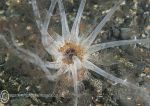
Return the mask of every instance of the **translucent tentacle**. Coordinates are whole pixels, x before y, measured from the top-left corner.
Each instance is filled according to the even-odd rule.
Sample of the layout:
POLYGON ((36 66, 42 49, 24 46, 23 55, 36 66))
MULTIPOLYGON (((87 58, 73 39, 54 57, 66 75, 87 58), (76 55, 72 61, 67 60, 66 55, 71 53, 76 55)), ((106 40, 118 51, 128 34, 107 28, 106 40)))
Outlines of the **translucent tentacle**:
POLYGON ((43 30, 47 31, 50 21, 52 14, 54 10, 55 6, 57 2, 57 0, 51 0, 51 4, 47 13, 44 21, 43 30))
POLYGON ((52 37, 56 42, 58 40, 59 42, 59 39, 63 39, 61 38, 63 37, 54 31, 50 31, 49 34, 50 32, 52 37))
MULTIPOLYGON (((44 28, 43 25, 47 26, 47 24, 49 25, 49 23, 46 23, 46 22, 50 21, 52 11, 54 7, 52 6, 50 6, 49 11, 46 16, 45 22, 44 24, 42 23, 41 18, 37 4, 36 0, 31 0, 32 5, 34 14, 36 18, 36 22, 39 29, 41 33, 42 37, 41 37, 42 39, 42 43, 46 51, 47 51, 50 55, 51 51, 49 46, 54 42, 54 40, 49 34, 47 31, 48 30, 42 29, 44 28)), ((56 2, 52 1, 53 4, 56 4, 54 3, 56 2)))
POLYGON ((82 15, 84 7, 85 7, 86 0, 81 0, 81 2, 78 10, 77 15, 73 24, 73 27, 72 27, 70 39, 72 39, 74 41, 78 41, 79 28, 82 15))
POLYGON ((9 48, 10 50, 11 46, 9 44, 9 43, 4 36, 5 35, 0 34, 0 39, 2 42, 6 44, 7 48, 9 48))
POLYGON ((150 38, 146 38, 148 39, 141 39, 127 40, 116 41, 104 43, 92 45, 89 49, 89 53, 91 54, 97 52, 97 51, 109 48, 114 47, 125 45, 133 44, 142 43, 146 43, 150 42, 150 38))
POLYGON ((47 68, 54 69, 59 69, 61 65, 60 63, 55 62, 51 62, 47 61, 45 64, 47 68))
POLYGON ((32 8, 33 8, 34 16, 35 16, 37 25, 40 30, 42 28, 42 24, 41 17, 39 12, 39 8, 38 8, 36 0, 31 0, 32 8))
POLYGON ((46 36, 42 36, 42 43, 46 51, 50 54, 51 54, 52 50, 51 49, 52 45, 54 42, 53 38, 50 36, 48 32, 44 32, 42 33, 46 36))
POLYGON ((150 97, 148 92, 143 88, 137 86, 131 83, 126 81, 127 80, 123 80, 112 75, 106 72, 95 65, 89 61, 85 61, 83 64, 84 67, 92 71, 93 71, 98 74, 116 83, 116 84, 119 83, 124 85, 135 90, 137 90, 140 96, 144 97, 145 100, 150 104, 149 100, 150 102, 150 97))
POLYGON ((85 61, 83 64, 85 68, 89 69, 95 72, 100 75, 101 75, 106 78, 110 80, 115 82, 116 83, 120 83, 124 85, 126 85, 126 82, 125 81, 118 78, 108 73, 96 66, 92 63, 89 61, 85 61))
POLYGON ((73 59, 74 63, 72 66, 71 68, 70 66, 70 68, 72 75, 74 87, 75 97, 75 102, 74 106, 77 106, 78 102, 78 83, 77 72, 77 68, 78 62, 76 58, 73 59))
POLYGON ((119 7, 120 5, 124 0, 120 0, 117 4, 114 5, 108 13, 98 25, 94 30, 87 38, 87 39, 83 41, 83 45, 90 46, 93 42, 97 36, 100 32, 103 27, 106 23, 107 22, 108 22, 111 17, 119 7))
POLYGON ((27 62, 29 62, 41 68, 45 73, 46 77, 50 80, 54 80, 54 76, 52 76, 52 75, 46 67, 44 63, 40 58, 38 55, 36 55, 33 53, 29 51, 19 47, 16 43, 12 35, 12 40, 13 44, 11 46, 9 43, 3 35, 0 35, 0 39, 4 42, 9 49, 21 59, 27 62))
POLYGON ((64 38, 68 38, 66 37, 69 36, 70 33, 67 20, 65 11, 64 6, 62 2, 62 0, 58 0, 58 4, 59 6, 61 19, 62 27, 62 35, 64 38))

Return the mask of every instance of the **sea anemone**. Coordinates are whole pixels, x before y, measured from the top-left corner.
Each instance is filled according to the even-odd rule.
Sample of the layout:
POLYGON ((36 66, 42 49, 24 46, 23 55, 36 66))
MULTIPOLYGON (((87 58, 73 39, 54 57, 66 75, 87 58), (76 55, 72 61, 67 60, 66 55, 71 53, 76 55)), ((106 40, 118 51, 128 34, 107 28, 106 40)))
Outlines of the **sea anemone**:
POLYGON ((86 69, 86 71, 90 70, 112 81, 116 84, 122 84, 128 87, 130 87, 139 91, 140 95, 144 95, 146 97, 144 97, 149 103, 149 95, 148 95, 146 90, 135 85, 125 80, 118 78, 113 75, 108 73, 91 62, 92 58, 92 54, 101 50, 114 47, 125 45, 144 43, 146 43, 150 42, 150 38, 144 39, 137 39, 127 40, 115 41, 106 43, 94 44, 93 43, 97 36, 101 31, 104 25, 108 22, 111 17, 119 7, 120 5, 124 0, 121 0, 114 5, 110 10, 108 13, 102 20, 93 30, 90 34, 86 37, 81 36, 79 31, 80 23, 85 5, 86 4, 86 0, 81 0, 81 2, 71 30, 69 30, 68 23, 64 7, 62 0, 51 0, 51 4, 45 18, 44 17, 44 21, 42 21, 37 4, 36 0, 31 0, 31 2, 38 29, 40 30, 42 43, 46 51, 53 57, 53 61, 51 62, 49 61, 45 62, 40 59, 40 57, 34 54, 29 51, 19 47, 15 41, 12 33, 12 37, 13 45, 10 45, 3 35, 0 35, 0 39, 4 39, 3 40, 7 46, 8 47, 14 51, 21 59, 28 61, 38 66, 44 71, 46 76, 48 79, 53 81, 63 74, 67 74, 72 76, 73 84, 74 84, 75 100, 75 106, 77 106, 78 102, 78 80, 79 82, 78 72, 83 69, 86 69), (48 29, 51 17, 55 8, 57 3, 59 7, 61 20, 62 28, 62 34, 59 35, 59 34, 55 32, 55 38, 53 38, 49 32, 48 34, 48 29), (57 69, 56 73, 52 74, 51 73, 49 69, 57 69))

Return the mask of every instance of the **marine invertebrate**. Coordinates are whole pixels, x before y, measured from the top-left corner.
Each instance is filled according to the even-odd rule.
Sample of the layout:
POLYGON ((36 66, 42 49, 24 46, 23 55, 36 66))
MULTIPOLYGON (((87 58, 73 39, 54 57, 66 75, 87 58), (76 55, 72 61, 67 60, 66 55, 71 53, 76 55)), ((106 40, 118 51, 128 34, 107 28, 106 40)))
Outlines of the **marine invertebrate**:
POLYGON ((81 0, 81 2, 75 19, 72 27, 70 31, 68 25, 68 24, 64 7, 62 1, 63 0, 51 0, 51 4, 48 11, 44 21, 42 21, 36 1, 37 0, 31 0, 31 5, 32 3, 33 10, 38 28, 40 30, 42 43, 45 49, 49 54, 53 56, 54 60, 53 62, 49 62, 49 61, 45 62, 40 59, 40 57, 34 54, 29 51, 19 47, 15 41, 14 36, 13 38, 13 33, 11 33, 12 37, 13 45, 10 45, 8 41, 6 40, 4 36, 0 35, 0 39, 4 41, 8 48, 12 49, 18 56, 24 60, 28 61, 40 67, 45 73, 45 74, 49 80, 53 80, 57 79, 60 75, 68 73, 70 73, 72 76, 74 86, 75 96, 75 105, 77 105, 78 99, 78 70, 85 68, 94 72, 106 78, 107 78, 117 84, 119 83, 128 86, 132 87, 132 88, 140 91, 141 95, 145 95, 145 97, 147 100, 149 95, 148 95, 145 89, 139 87, 131 83, 116 77, 113 75, 106 72, 92 63, 90 60, 91 55, 96 52, 104 49, 118 46, 125 45, 141 43, 146 43, 150 42, 150 38, 144 39, 125 40, 119 41, 115 41, 106 43, 94 44, 93 43, 97 36, 101 31, 101 30, 106 23, 114 13, 119 7, 123 0, 121 0, 113 6, 111 10, 108 13, 98 25, 97 27, 93 29, 93 30, 87 38, 85 38, 81 37, 79 31, 79 27, 82 16, 83 11, 86 1, 87 0, 81 0), (62 27, 62 34, 60 35, 56 33, 56 39, 55 39, 47 32, 48 28, 53 11, 57 2, 59 7, 61 19, 62 27), (58 69, 58 70, 53 76, 49 70, 50 69, 58 69))

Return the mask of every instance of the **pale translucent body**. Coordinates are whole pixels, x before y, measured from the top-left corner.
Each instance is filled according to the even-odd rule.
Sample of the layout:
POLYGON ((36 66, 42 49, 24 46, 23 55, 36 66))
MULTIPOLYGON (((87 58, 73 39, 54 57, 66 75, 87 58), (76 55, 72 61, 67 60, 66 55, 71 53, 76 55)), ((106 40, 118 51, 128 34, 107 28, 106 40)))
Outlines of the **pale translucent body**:
POLYGON ((15 42, 14 38, 12 37, 13 44, 12 45, 8 43, 8 42, 3 35, 0 35, 0 38, 7 46, 10 49, 22 59, 26 61, 30 62, 40 67, 45 73, 45 74, 49 80, 54 80, 62 74, 64 74, 68 72, 72 74, 72 78, 74 83, 75 99, 75 106, 77 106, 78 102, 78 87, 77 89, 78 84, 78 80, 77 76, 78 70, 82 67, 91 70, 100 75, 112 81, 117 84, 119 83, 136 90, 140 91, 139 95, 146 96, 143 98, 149 102, 150 101, 148 93, 146 90, 139 87, 131 83, 116 77, 114 75, 110 74, 93 64, 89 59, 92 53, 94 53, 98 51, 112 47, 120 46, 125 45, 143 43, 150 43, 150 38, 144 39, 127 40, 108 42, 109 43, 104 43, 92 45, 92 44, 103 27, 110 18, 119 7, 119 5, 124 1, 122 0, 121 0, 116 4, 112 7, 108 13, 104 18, 98 25, 91 33, 87 38, 81 40, 79 36, 79 29, 80 23, 82 16, 83 11, 86 1, 87 0, 81 0, 81 1, 78 12, 70 32, 69 28, 64 7, 62 0, 51 0, 51 4, 49 9, 46 15, 44 22, 41 21, 41 17, 37 5, 36 0, 31 0, 32 5, 37 25, 41 33, 41 37, 42 43, 45 49, 50 55, 54 56, 55 60, 54 62, 43 62, 40 58, 40 57, 35 54, 34 54, 27 50, 20 48, 15 42), (65 40, 72 42, 72 41, 78 44, 80 42, 81 42, 81 46, 86 49, 86 53, 82 61, 76 56, 73 57, 73 64, 66 65, 63 61, 62 62, 63 56, 58 50, 65 42, 65 40), (55 39, 47 32, 49 24, 56 3, 58 3, 58 7, 59 7, 62 26, 62 36, 56 33, 57 37, 57 39, 55 39), (53 76, 51 73, 49 69, 58 69, 58 70, 53 76), (27 57, 26 59, 23 57, 27 57))

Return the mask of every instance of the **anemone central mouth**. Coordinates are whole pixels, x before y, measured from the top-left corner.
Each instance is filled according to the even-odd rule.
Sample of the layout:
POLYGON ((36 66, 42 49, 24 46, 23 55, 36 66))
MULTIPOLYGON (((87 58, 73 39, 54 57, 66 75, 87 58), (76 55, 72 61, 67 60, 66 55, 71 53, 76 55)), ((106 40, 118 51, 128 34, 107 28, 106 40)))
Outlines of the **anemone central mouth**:
POLYGON ((67 59, 72 60, 73 56, 77 56, 77 54, 75 50, 76 49, 70 48, 67 50, 66 50, 65 54, 64 54, 67 59))
POLYGON ((65 43, 60 49, 59 47, 59 51, 63 54, 63 60, 62 61, 66 64, 72 64, 73 62, 73 57, 76 56, 82 61, 84 54, 85 53, 84 50, 81 46, 74 43, 65 43))

